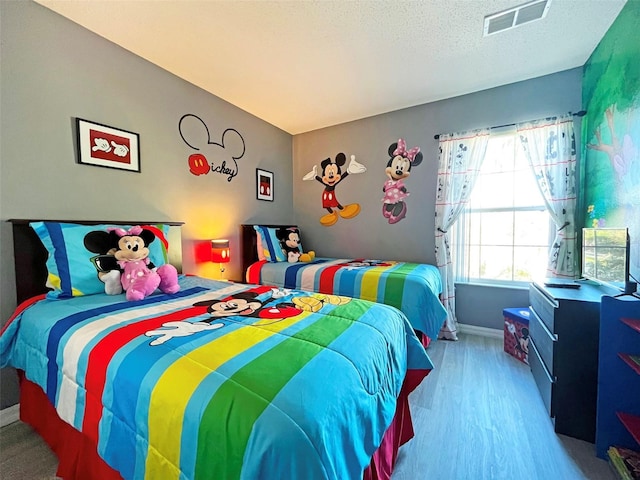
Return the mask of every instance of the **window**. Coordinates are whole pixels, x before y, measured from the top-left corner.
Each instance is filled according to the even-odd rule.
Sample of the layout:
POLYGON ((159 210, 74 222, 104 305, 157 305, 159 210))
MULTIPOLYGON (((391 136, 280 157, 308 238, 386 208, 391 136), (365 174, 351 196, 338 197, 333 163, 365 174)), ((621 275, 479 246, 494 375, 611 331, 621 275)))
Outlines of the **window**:
POLYGON ((452 254, 455 267, 455 280, 462 282, 501 283, 526 282, 545 276, 549 244, 553 241, 552 221, 547 211, 532 170, 527 161, 516 133, 512 131, 507 133, 491 134, 482 165, 468 204, 452 229, 452 254))

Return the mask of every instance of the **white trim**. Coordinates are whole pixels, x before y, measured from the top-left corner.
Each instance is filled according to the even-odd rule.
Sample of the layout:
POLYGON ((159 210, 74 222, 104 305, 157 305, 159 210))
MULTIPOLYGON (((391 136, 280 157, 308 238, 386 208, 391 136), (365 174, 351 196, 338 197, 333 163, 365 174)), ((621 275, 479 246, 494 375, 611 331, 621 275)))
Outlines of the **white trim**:
POLYGON ((19 404, 16 404, 9 407, 0 410, 0 428, 11 424, 19 420, 19 404))
POLYGON ((458 323, 458 328, 460 332, 472 335, 476 335, 499 339, 504 339, 504 331, 499 329, 490 328, 473 325, 463 324, 458 323))

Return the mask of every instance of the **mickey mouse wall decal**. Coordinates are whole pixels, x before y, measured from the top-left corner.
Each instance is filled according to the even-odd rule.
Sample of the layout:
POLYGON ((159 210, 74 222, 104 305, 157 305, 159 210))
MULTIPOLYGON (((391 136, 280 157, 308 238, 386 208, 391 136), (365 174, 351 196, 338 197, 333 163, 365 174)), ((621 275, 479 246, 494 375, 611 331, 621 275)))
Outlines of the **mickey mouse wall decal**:
POLYGON ((407 150, 405 141, 401 138, 397 142, 390 145, 388 149, 388 153, 390 157, 386 167, 385 172, 388 178, 383 185, 383 190, 384 196, 382 200, 383 204, 382 213, 384 217, 388 219, 388 224, 395 224, 401 220, 406 216, 407 208, 405 200, 410 194, 404 184, 404 179, 409 177, 412 167, 418 166, 423 161, 423 156, 418 146, 407 150))
POLYGON ((329 212, 320 218, 320 223, 324 226, 330 226, 335 224, 338 220, 338 215, 346 219, 353 218, 359 214, 361 208, 358 203, 354 203, 343 206, 337 199, 335 192, 336 186, 350 174, 356 174, 366 172, 366 167, 355 160, 355 155, 351 155, 349 164, 346 172, 342 173, 342 168, 346 162, 346 157, 344 153, 340 153, 336 155, 335 161, 328 158, 321 162, 322 176, 318 175, 318 170, 315 164, 312 170, 303 177, 303 181, 313 180, 313 178, 325 186, 322 198, 322 207, 329 212), (337 207, 337 211, 333 209, 337 207))
POLYGON ((194 114, 184 114, 179 121, 178 127, 180 135, 185 144, 199 153, 190 154, 188 161, 190 173, 196 176, 205 175, 211 172, 225 175, 229 183, 238 173, 238 160, 245 154, 245 143, 241 134, 233 128, 228 128, 223 132, 219 143, 212 141, 209 130, 204 121, 194 114))

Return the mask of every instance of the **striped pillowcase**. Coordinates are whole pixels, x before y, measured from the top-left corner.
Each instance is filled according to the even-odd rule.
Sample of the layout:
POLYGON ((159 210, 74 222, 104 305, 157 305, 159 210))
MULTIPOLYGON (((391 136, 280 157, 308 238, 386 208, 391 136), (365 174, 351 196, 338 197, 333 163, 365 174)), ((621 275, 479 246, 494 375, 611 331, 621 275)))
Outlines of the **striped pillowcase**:
MULTIPOLYGON (((265 260, 269 262, 287 262, 288 260, 287 256, 283 250, 280 241, 277 236, 277 231, 283 228, 289 228, 287 227, 280 227, 276 228, 259 225, 253 225, 257 233, 258 257, 261 260, 265 260)), ((300 252, 304 251, 301 245, 299 246, 300 252)))
MULTIPOLYGON (((85 225, 69 223, 49 222, 31 222, 30 224, 42 242, 48 253, 46 265, 48 272, 46 286, 52 289, 46 296, 51 299, 61 299, 101 293, 105 293, 105 285, 99 279, 97 269, 92 260, 97 254, 88 250, 84 244, 84 237, 91 231, 106 231, 109 226, 128 229, 132 226, 112 225, 85 225)), ((149 246, 150 253, 149 257, 156 267, 168 263, 168 241, 169 225, 160 224, 143 226, 155 232, 156 238, 149 246)))

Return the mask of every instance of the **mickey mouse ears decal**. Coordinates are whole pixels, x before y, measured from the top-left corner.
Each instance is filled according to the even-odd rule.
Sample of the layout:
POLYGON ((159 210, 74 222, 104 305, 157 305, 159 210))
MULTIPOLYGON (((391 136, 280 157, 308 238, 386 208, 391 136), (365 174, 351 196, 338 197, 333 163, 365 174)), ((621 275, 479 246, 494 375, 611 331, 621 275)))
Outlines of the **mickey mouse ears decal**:
POLYGON ((237 160, 243 157, 245 150, 245 143, 241 134, 233 128, 228 128, 222 133, 220 141, 212 141, 208 127, 202 119, 193 114, 185 114, 179 119, 178 129, 181 137, 185 144, 199 153, 192 153, 188 158, 189 172, 196 176, 205 175, 211 172, 226 175, 228 183, 237 175, 239 170, 237 160))

